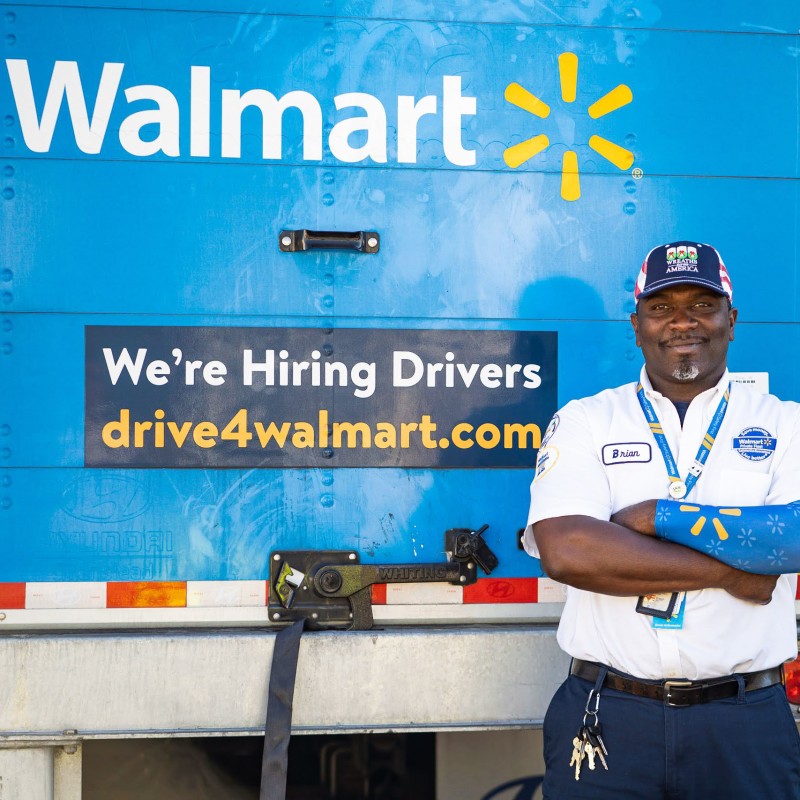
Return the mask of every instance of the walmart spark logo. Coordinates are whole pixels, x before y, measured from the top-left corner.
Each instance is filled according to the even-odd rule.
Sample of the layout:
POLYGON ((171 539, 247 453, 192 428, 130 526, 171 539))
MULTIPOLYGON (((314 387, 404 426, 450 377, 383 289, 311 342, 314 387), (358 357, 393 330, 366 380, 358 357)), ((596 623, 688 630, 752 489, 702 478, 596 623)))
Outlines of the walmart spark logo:
MULTIPOLYGON (((712 517, 712 523, 714 528, 720 541, 724 541, 728 539, 729 535, 722 522, 716 517, 712 517)), ((701 515, 689 529, 693 536, 698 536, 702 531, 707 521, 706 517, 701 515)), ((738 508, 719 508, 720 515, 724 515, 737 517, 741 517, 741 510, 738 508)), ((685 513, 696 513, 701 510, 699 506, 687 505, 680 505, 679 510, 685 513)))
MULTIPOLYGON (((542 119, 548 118, 551 109, 546 103, 517 83, 511 83, 506 88, 504 96, 508 102, 542 119)), ((510 168, 517 168, 548 147, 551 143, 545 134, 540 134, 504 150, 504 161, 510 168)), ((590 148, 621 170, 628 170, 634 162, 633 152, 597 135, 592 135, 587 142, 590 148)), ((593 119, 598 119, 630 103, 634 96, 626 84, 620 84, 588 107, 588 114, 593 119)), ((581 195, 577 152, 568 149, 563 155, 562 164, 561 197, 568 201, 576 201, 581 195)), ((562 100, 568 104, 576 100, 578 58, 574 53, 564 52, 558 58, 562 100)))

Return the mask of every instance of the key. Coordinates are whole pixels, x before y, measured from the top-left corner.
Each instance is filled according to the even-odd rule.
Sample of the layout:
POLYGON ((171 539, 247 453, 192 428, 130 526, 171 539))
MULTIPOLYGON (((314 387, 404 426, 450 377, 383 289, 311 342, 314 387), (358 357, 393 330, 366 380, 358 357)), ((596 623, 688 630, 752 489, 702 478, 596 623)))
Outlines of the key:
POLYGON ((573 750, 571 759, 568 766, 572 767, 574 763, 576 766, 576 780, 579 780, 579 775, 580 769, 579 765, 580 761, 580 746, 581 740, 576 736, 573 740, 573 750))
POLYGON ((585 753, 588 760, 588 765, 590 770, 594 770, 596 768, 595 757, 596 750, 591 743, 592 742, 587 740, 585 748, 585 753))
POLYGON ((599 725, 596 725, 586 729, 589 741, 592 745, 594 751, 593 755, 599 758, 605 770, 609 770, 605 756, 608 752, 599 733, 599 729, 599 725), (594 732, 596 728, 598 732, 594 732))
POLYGON ((608 751, 601 736, 601 728, 598 722, 587 728, 588 734, 593 741, 593 745, 597 748, 598 744, 600 748, 605 755, 608 755, 608 751))
POLYGON ((602 748, 599 744, 593 747, 593 756, 599 758, 602 765, 605 770, 608 771, 608 767, 606 759, 602 748))
POLYGON ((569 766, 575 765, 575 779, 577 782, 580 778, 581 763, 585 755, 585 750, 586 740, 577 736, 573 740, 573 745, 574 747, 571 760, 569 766))

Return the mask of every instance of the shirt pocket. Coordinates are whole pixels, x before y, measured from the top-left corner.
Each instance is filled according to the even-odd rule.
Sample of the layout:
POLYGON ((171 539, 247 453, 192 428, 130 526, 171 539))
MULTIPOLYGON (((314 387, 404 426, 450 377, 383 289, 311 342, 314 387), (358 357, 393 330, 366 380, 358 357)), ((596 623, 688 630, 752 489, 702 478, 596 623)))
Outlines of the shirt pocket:
POLYGON ((771 474, 744 470, 722 469, 720 477, 720 484, 727 503, 738 506, 762 506, 767 497, 772 479, 771 474))

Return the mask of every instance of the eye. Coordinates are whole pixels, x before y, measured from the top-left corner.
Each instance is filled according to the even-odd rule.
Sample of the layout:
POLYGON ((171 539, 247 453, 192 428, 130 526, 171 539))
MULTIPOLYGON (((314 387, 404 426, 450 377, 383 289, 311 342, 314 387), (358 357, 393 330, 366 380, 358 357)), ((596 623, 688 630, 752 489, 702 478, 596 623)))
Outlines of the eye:
POLYGON ((699 300, 694 303, 693 307, 700 311, 709 312, 715 312, 719 307, 719 303, 714 299, 707 299, 703 300, 699 300))

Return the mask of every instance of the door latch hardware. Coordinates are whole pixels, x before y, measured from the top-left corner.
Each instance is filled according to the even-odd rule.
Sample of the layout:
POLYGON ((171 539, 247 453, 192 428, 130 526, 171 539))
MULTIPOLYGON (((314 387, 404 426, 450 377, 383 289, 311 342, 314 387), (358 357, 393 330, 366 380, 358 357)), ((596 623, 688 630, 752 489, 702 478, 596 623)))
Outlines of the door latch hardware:
POLYGON ((497 566, 498 560, 483 539, 481 534, 489 527, 485 525, 477 531, 466 529, 453 529, 444 534, 450 561, 438 563, 375 565, 361 564, 358 553, 351 551, 279 551, 270 556, 269 617, 273 622, 291 622, 306 618, 311 626, 346 626, 358 630, 370 629, 373 623, 371 586, 377 583, 406 583, 443 582, 464 586, 476 583, 478 566, 488 573, 497 566))
POLYGON ((460 528, 448 530, 445 534, 446 540, 446 550, 456 561, 467 561, 473 558, 486 574, 490 574, 497 566, 499 562, 496 556, 488 546, 481 535, 490 527, 486 524, 474 531, 470 529, 460 528))

